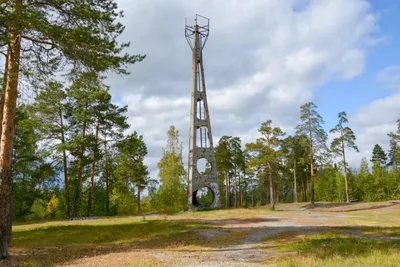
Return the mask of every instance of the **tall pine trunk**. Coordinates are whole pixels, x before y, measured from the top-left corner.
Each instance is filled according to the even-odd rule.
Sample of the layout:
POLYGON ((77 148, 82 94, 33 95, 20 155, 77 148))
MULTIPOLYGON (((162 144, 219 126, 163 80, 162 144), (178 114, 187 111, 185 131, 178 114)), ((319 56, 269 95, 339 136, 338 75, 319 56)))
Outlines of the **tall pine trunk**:
POLYGON ((237 187, 238 189, 237 182, 237 172, 236 167, 235 165, 234 178, 234 188, 235 192, 234 196, 235 200, 234 199, 235 204, 235 208, 239 207, 238 206, 238 192, 237 187))
POLYGON ((239 172, 239 206, 242 207, 243 205, 243 193, 241 189, 241 176, 239 172))
POLYGON ((95 136, 95 147, 93 151, 92 163, 91 172, 90 183, 89 192, 88 205, 88 209, 87 216, 91 218, 92 212, 93 195, 94 183, 95 169, 97 152, 98 140, 99 127, 99 123, 98 121, 96 125, 95 136))
POLYGON ((275 210, 276 199, 275 196, 273 182, 272 174, 270 166, 270 164, 268 164, 269 174, 269 185, 270 197, 270 201, 271 209, 274 210, 275 210))
POLYGON ((108 217, 110 212, 109 207, 110 207, 109 202, 110 204, 109 197, 109 187, 108 166, 107 162, 108 163, 107 145, 107 142, 104 143, 105 150, 105 154, 104 171, 105 176, 106 190, 106 213, 108 217))
MULTIPOLYGON (((80 204, 81 192, 82 177, 83 171, 83 167, 84 147, 85 147, 83 143, 81 145, 81 146, 78 163, 77 183, 76 188, 76 192, 74 206, 74 217, 78 217, 79 215, 80 204)), ((82 129, 82 140, 81 142, 84 142, 86 135, 86 123, 87 123, 86 119, 86 115, 85 114, 82 129)), ((88 104, 87 101, 85 105, 85 109, 84 113, 86 114, 88 104)))
POLYGON ((306 194, 306 186, 305 182, 306 178, 305 176, 305 172, 303 172, 302 183, 302 188, 301 186, 302 194, 302 202, 306 202, 307 201, 306 194))
MULTIPOLYGON (((11 30, 7 54, 7 69, 5 81, 4 101, 2 113, 2 124, 0 144, 0 258, 4 258, 8 257, 8 251, 11 240, 12 218, 11 194, 12 182, 12 163, 13 141, 15 133, 15 123, 16 105, 20 64, 21 40, 21 29, 15 28, 11 30)), ((13 13, 19 16, 21 12, 22 0, 15 0, 13 3, 13 13)))
MULTIPOLYGON (((6 57, 4 73, 3 80, 1 95, 0 104, 0 122, 2 122, 3 118, 4 101, 6 88, 7 84, 8 70, 8 59, 9 57, 7 53, 6 57)), ((2 131, 2 123, 0 123, 0 135, 2 131)))
POLYGON ((226 208, 229 208, 229 187, 228 174, 226 170, 225 172, 225 189, 226 193, 225 191, 226 195, 226 208))
POLYGON ((138 211, 140 214, 140 210, 141 208, 140 204, 141 196, 140 198, 141 190, 141 178, 139 178, 138 185, 138 192, 137 203, 138 211))
MULTIPOLYGON (((310 141, 309 145, 310 149, 310 176, 311 190, 310 195, 311 193, 311 205, 312 207, 315 205, 315 201, 314 182, 314 168, 313 164, 314 156, 313 146, 312 129, 311 121, 310 119, 309 126, 309 133, 310 141)), ((310 112, 311 114, 311 111, 310 112)))
POLYGON ((294 160, 293 165, 293 180, 294 178, 293 184, 294 188, 293 186, 293 202, 297 203, 298 202, 297 191, 297 185, 296 168, 296 160, 294 160))
POLYGON ((64 146, 65 144, 65 138, 63 122, 63 116, 61 108, 60 108, 59 112, 60 126, 61 137, 61 141, 63 145, 63 160, 64 180, 65 194, 65 198, 66 204, 65 202, 66 213, 66 217, 69 218, 70 216, 70 212, 69 193, 69 185, 68 172, 67 163, 66 150, 64 146))
MULTIPOLYGON (((348 178, 346 166, 345 148, 344 142, 342 139, 342 151, 344 167, 345 186, 346 196, 346 202, 349 203, 350 203, 349 189, 348 178)), ((341 132, 343 138, 343 131, 342 133, 341 132)))

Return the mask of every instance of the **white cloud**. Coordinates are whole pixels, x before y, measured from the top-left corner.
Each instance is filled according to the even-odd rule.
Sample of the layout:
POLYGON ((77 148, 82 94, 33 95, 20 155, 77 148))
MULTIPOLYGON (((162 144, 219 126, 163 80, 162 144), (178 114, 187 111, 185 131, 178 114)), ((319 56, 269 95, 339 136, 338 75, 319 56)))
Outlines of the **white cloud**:
POLYGON ((386 135, 390 132, 396 132, 397 128, 396 122, 398 118, 399 120, 400 106, 397 104, 400 103, 400 96, 399 92, 381 99, 378 99, 366 105, 359 108, 349 119, 354 127, 353 129, 357 138, 357 144, 360 150, 360 153, 353 152, 349 153, 349 164, 354 167, 358 167, 362 158, 365 157, 369 160, 371 158, 373 146, 377 144, 381 145, 386 152, 389 148, 389 137, 386 135))
POLYGON ((400 89, 400 65, 393 65, 388 67, 387 67, 378 74, 377 79, 379 82, 383 83, 386 88, 398 90, 400 89))
POLYGON ((223 135, 241 136, 246 142, 252 141, 258 135, 257 129, 264 120, 272 119, 274 125, 281 126, 286 130, 292 129, 298 121, 300 105, 312 99, 314 88, 332 79, 350 79, 363 72, 367 48, 376 43, 377 22, 378 18, 372 11, 368 2, 363 0, 268 0, 239 1, 235 0, 192 1, 176 0, 133 1, 119 0, 120 5, 125 11, 126 32, 123 39, 131 41, 131 53, 147 54, 146 60, 130 67, 131 75, 122 79, 113 76, 109 79, 113 93, 120 95, 122 103, 129 105, 129 121, 133 129, 143 135, 148 146, 152 170, 156 167, 153 161, 161 155, 161 147, 166 143, 166 132, 170 124, 179 128, 184 146, 188 143, 191 76, 191 53, 183 34, 184 18, 197 13, 210 17, 210 36, 204 51, 206 81, 213 134, 215 139, 223 135))

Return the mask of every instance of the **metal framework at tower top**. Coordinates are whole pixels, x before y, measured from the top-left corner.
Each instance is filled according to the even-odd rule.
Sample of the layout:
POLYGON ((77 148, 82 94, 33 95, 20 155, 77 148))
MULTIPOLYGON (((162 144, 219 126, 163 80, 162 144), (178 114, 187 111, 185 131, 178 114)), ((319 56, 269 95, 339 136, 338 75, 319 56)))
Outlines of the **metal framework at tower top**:
POLYGON ((198 207, 203 208, 220 208, 220 197, 217 180, 217 174, 209 112, 208 108, 204 70, 202 51, 205 45, 209 35, 209 19, 205 17, 196 14, 194 25, 188 25, 186 20, 185 27, 185 36, 193 53, 192 64, 192 79, 191 102, 189 142, 189 163, 188 200, 188 209, 193 209, 198 207), (199 192, 203 188, 207 188, 211 190, 213 198, 212 202, 207 206, 201 205, 198 200, 199 192), (206 160, 208 168, 204 171, 199 170, 199 160, 206 160))

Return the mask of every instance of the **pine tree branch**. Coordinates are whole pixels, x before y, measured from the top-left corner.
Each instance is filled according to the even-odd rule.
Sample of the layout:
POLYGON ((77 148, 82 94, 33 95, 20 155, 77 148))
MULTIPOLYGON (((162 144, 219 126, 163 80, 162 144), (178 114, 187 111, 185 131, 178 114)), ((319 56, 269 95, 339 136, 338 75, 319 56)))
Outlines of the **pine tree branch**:
POLYGON ((32 42, 33 43, 46 50, 49 51, 57 47, 55 43, 43 40, 39 40, 31 37, 25 36, 27 35, 22 35, 21 37, 32 42), (42 44, 49 45, 52 47, 50 49, 38 44, 42 44))

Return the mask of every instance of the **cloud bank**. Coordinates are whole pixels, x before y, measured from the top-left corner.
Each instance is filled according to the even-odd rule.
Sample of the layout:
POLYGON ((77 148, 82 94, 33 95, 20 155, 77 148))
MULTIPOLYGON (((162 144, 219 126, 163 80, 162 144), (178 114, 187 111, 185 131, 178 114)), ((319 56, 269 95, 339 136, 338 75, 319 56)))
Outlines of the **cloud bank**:
MULTIPOLYGON (((166 135, 169 125, 176 125, 185 148, 184 153, 185 165, 187 160, 191 80, 191 52, 184 35, 185 16, 191 19, 197 13, 210 18, 210 36, 203 52, 209 105, 214 143, 223 135, 240 136, 244 142, 253 141, 257 135, 257 129, 264 120, 272 119, 274 125, 280 126, 287 132, 291 132, 298 122, 300 105, 308 101, 313 101, 313 95, 320 85, 332 80, 350 80, 363 72, 368 49, 377 44, 378 18, 366 0, 257 0, 249 1, 225 0, 195 1, 173 0, 168 1, 160 0, 118 0, 120 8, 124 10, 126 30, 122 38, 131 42, 130 52, 148 55, 144 61, 130 67, 131 76, 122 78, 113 76, 108 79, 113 94, 118 96, 120 104, 129 104, 129 122, 132 126, 131 131, 135 130, 144 136, 149 152, 146 162, 152 171, 152 175, 156 176, 156 165, 166 141, 166 135)), ((375 128, 368 124, 371 119, 361 115, 366 113, 374 115, 374 110, 390 103, 395 110, 395 98, 378 100, 362 108, 351 118, 359 131, 360 148, 370 149, 377 132, 385 131, 382 125, 390 125, 392 118, 388 118, 375 128)), ((392 82, 388 75, 382 74, 381 81, 392 82)), ((352 155, 355 163, 360 155, 352 155)))

